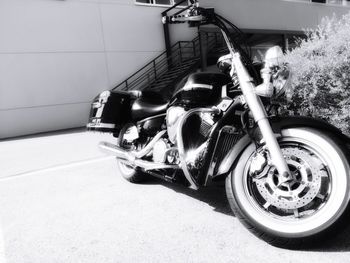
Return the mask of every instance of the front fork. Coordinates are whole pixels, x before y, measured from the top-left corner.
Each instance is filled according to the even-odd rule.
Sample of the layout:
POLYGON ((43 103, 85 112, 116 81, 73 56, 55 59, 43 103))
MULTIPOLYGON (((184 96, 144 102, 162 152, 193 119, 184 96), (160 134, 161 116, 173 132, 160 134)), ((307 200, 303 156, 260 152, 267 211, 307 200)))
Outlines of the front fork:
POLYGON ((279 174, 279 185, 287 181, 291 178, 291 174, 288 166, 285 160, 280 147, 275 136, 267 117, 267 114, 259 96, 255 92, 255 87, 249 74, 247 70, 243 64, 240 58, 240 54, 236 52, 232 57, 232 70, 235 70, 239 80, 241 89, 244 96, 247 104, 260 130, 264 140, 267 148, 270 154, 272 163, 276 168, 279 174))

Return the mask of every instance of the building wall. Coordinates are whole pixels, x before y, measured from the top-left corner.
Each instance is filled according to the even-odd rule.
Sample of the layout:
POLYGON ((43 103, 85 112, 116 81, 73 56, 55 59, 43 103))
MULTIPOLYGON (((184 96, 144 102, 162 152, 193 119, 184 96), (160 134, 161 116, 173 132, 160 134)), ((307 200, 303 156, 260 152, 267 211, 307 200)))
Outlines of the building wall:
MULTIPOLYGON (((92 98, 99 92, 113 87, 147 62, 164 50, 164 44, 162 26, 160 22, 160 14, 164 8, 134 5, 134 0, 0 0, 0 138, 10 137, 41 132, 82 126, 86 123, 92 98)), ((346 8, 326 7, 315 4, 294 3, 280 0, 227 0, 213 1, 201 0, 204 5, 214 5, 218 11, 238 25, 245 28, 298 29, 316 24, 324 14, 334 12, 344 12, 346 8)), ((173 41, 193 39, 196 30, 189 29, 184 25, 171 26, 173 41)))
POLYGON ((288 0, 222 0, 218 1, 206 0, 200 0, 202 5, 215 7, 216 12, 227 18, 239 27, 244 29, 285 30, 299 31, 305 29, 315 27, 321 20, 324 16, 331 16, 334 14, 340 16, 350 11, 349 6, 336 5, 306 2, 303 0, 298 1, 288 0))
MULTIPOLYGON (((135 5, 133 0, 71 0, 67 1, 47 0, 0 0, 0 138, 10 137, 46 131, 82 126, 86 124, 89 112, 90 102, 99 92, 113 87, 133 72, 164 50, 164 43, 160 13, 164 8, 153 8, 135 5)), ((176 28, 178 39, 191 39, 194 33, 187 29, 180 31, 176 28)))

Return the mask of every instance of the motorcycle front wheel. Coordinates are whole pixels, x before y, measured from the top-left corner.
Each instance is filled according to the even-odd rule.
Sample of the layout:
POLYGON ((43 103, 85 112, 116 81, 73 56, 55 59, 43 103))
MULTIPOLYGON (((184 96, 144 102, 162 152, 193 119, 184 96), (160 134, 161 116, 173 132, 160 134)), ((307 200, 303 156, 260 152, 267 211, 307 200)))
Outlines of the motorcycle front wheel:
POLYGON ((255 235, 275 246, 290 248, 297 248, 303 245, 309 245, 329 237, 346 223, 345 219, 349 200, 349 166, 345 152, 340 144, 334 140, 327 134, 311 128, 293 128, 282 130, 279 140, 280 147, 292 174, 291 180, 282 184, 278 183, 278 174, 274 166, 267 164, 260 174, 252 173, 252 164, 258 150, 254 144, 249 145, 242 153, 234 169, 228 176, 226 180, 226 192, 232 210, 242 223, 255 235))

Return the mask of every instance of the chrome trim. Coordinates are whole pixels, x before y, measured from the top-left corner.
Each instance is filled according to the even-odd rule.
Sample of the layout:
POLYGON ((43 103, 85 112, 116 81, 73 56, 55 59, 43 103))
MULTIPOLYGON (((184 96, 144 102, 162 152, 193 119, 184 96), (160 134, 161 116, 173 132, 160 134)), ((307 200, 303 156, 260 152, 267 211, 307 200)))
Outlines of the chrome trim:
POLYGON ((137 122, 137 124, 141 124, 149 120, 155 119, 163 116, 165 117, 166 115, 166 113, 164 113, 162 114, 157 115, 150 117, 146 118, 137 122))
POLYGON ((277 141, 268 119, 267 114, 263 105, 260 98, 256 95, 255 91, 255 87, 250 76, 242 62, 239 53, 234 53, 232 61, 232 68, 234 68, 237 74, 240 84, 241 89, 247 104, 249 108, 253 115, 254 119, 258 125, 265 141, 273 164, 278 170, 280 183, 289 180, 291 174, 280 147, 277 141))
POLYGON ((107 142, 100 142, 99 145, 100 149, 105 152, 113 155, 127 164, 130 165, 142 168, 146 171, 152 170, 167 169, 180 169, 179 165, 170 165, 162 163, 156 163, 139 159, 140 158, 136 158, 133 152, 125 150, 121 148, 114 144, 107 142))
POLYGON ((290 179, 291 175, 289 168, 284 158, 280 147, 274 135, 273 131, 269 122, 267 118, 267 114, 263 105, 260 98, 256 95, 255 90, 255 86, 252 81, 252 79, 248 72, 246 68, 243 64, 239 52, 235 51, 225 31, 221 30, 223 36, 232 57, 232 63, 230 75, 232 79, 236 72, 239 81, 241 90, 248 105, 253 115, 254 119, 257 123, 264 139, 272 160, 273 165, 277 168, 279 174, 279 178, 280 184, 290 179))
POLYGON ((233 169, 231 169, 237 159, 246 147, 252 142, 249 136, 247 135, 246 135, 240 139, 231 150, 225 157, 221 162, 219 167, 218 170, 217 175, 220 175, 225 174, 231 171, 233 169))
POLYGON ((131 153, 137 158, 141 158, 143 157, 150 152, 153 148, 156 142, 162 137, 163 137, 166 132, 166 130, 162 130, 164 131, 159 132, 142 150, 135 152, 131 153))
POLYGON ((102 105, 102 103, 98 101, 99 102, 96 102, 92 103, 92 108, 96 109, 94 108, 100 108, 102 105))
MULTIPOLYGON (((145 171, 157 170, 166 169, 178 169, 180 168, 179 165, 171 165, 163 163, 156 163, 139 159, 136 159, 131 165, 142 168, 145 171)), ((126 163, 128 163, 127 160, 126 163)))
POLYGON ((222 86, 221 97, 223 99, 231 99, 227 94, 227 85, 223 85, 225 86, 222 86))
POLYGON ((108 128, 113 129, 115 128, 115 124, 99 123, 95 123, 91 122, 87 124, 86 127, 89 128, 108 128))
MULTIPOLYGON (((217 150, 217 145, 218 147, 219 140, 222 134, 223 129, 229 127, 233 127, 231 126, 225 125, 227 126, 223 126, 219 131, 218 135, 216 139, 215 145, 213 149, 212 155, 210 161, 207 174, 205 181, 205 185, 208 185, 214 174, 214 170, 216 166, 217 162, 218 161, 213 158, 215 158, 215 154, 217 150)), ((216 123, 213 129, 215 130, 217 126, 217 124, 216 123)))
POLYGON ((219 110, 226 112, 232 104, 235 101, 231 99, 222 99, 220 103, 216 106, 219 110))
POLYGON ((131 160, 136 158, 133 156, 127 151, 121 148, 114 144, 107 142, 100 142, 98 145, 100 149, 101 150, 106 153, 109 154, 116 156, 119 160, 120 159, 126 160, 133 161, 131 160))
POLYGON ((213 86, 208 84, 203 84, 191 83, 193 84, 188 84, 183 87, 182 90, 186 91, 200 89, 213 89, 213 86))
POLYGON ((177 106, 172 106, 168 108, 166 114, 166 122, 168 139, 174 144, 176 143, 177 129, 179 121, 183 116, 186 112, 186 111, 183 107, 177 106))
POLYGON ((99 103, 100 105, 100 107, 98 107, 95 116, 97 118, 101 118, 105 105, 107 102, 111 94, 112 93, 108 90, 101 93, 100 94, 97 101, 93 103, 92 107, 94 107, 94 104, 99 103))
POLYGON ((106 151, 106 153, 116 155, 118 158, 128 160, 132 160, 139 159, 143 157, 149 153, 152 149, 157 141, 167 132, 165 131, 160 131, 142 150, 138 151, 127 151, 116 145, 108 142, 101 142, 100 141, 99 146, 101 150, 106 151))
POLYGON ((132 97, 136 99, 142 97, 142 91, 136 90, 130 90, 126 92, 132 96, 132 97))
POLYGON ((187 167, 186 159, 186 155, 183 142, 182 129, 183 131, 183 125, 186 119, 191 115, 196 112, 205 113, 203 112, 208 112, 213 113, 213 110, 209 108, 198 108, 187 111, 183 116, 182 116, 177 128, 177 134, 176 139, 179 155, 180 162, 180 166, 182 169, 186 178, 190 184, 190 188, 196 190, 200 189, 198 185, 192 177, 187 167))

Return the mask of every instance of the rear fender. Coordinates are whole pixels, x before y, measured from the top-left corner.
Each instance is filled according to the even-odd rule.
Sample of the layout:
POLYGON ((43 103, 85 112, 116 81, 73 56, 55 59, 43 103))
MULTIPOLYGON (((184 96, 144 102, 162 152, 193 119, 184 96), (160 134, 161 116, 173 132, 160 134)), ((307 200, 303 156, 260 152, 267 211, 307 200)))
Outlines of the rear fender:
MULTIPOLYGON (((313 128, 325 132, 330 133, 340 140, 345 144, 350 144, 350 138, 343 134, 339 129, 332 125, 322 120, 308 117, 291 116, 289 117, 270 117, 270 123, 273 130, 276 134, 280 134, 282 129, 290 128, 303 127, 313 128)), ((246 135, 233 147, 223 159, 219 167, 218 172, 215 176, 224 175, 230 172, 234 167, 244 149, 252 142, 249 136, 246 135)))

